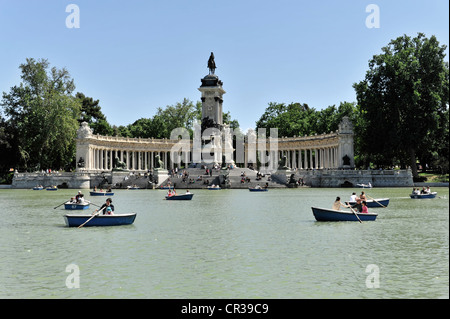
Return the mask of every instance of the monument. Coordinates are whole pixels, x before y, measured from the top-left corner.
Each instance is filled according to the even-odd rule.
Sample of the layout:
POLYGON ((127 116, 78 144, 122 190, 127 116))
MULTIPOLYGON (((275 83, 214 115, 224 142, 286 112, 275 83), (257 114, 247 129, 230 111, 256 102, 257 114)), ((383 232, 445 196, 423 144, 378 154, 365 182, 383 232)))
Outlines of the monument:
POLYGON ((155 161, 153 171, 153 176, 156 186, 159 186, 165 181, 169 178, 169 174, 168 170, 164 167, 164 164, 159 155, 155 155, 155 161))
POLYGON ((202 139, 201 144, 202 164, 209 165, 215 165, 222 164, 222 159, 223 149, 226 148, 226 159, 227 163, 232 163, 232 159, 233 149, 229 150, 230 142, 225 135, 230 133, 229 126, 223 123, 223 96, 226 92, 223 88, 223 83, 215 73, 216 65, 213 52, 212 51, 207 64, 210 73, 201 80, 202 85, 198 89, 202 94, 201 98, 202 104, 202 110, 201 133, 202 139))

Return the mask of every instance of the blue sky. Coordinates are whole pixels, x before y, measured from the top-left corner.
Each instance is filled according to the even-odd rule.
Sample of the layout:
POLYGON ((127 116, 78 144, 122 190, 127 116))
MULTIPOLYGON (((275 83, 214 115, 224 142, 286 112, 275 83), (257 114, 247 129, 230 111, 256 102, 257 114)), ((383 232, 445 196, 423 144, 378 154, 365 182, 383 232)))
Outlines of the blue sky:
POLYGON ((436 36, 441 44, 449 45, 449 4, 447 0, 398 0, 392 1, 370 0, 306 1, 294 0, 260 1, 248 0, 175 0, 154 1, 134 0, 125 1, 81 0, 0 0, 0 93, 20 83, 19 65, 28 57, 48 59, 52 66, 67 68, 74 80, 78 91, 99 101, 108 121, 114 125, 128 125, 138 119, 152 117, 157 108, 175 104, 187 98, 195 102, 200 100, 200 79, 208 74, 207 63, 210 53, 214 52, 217 68, 216 73, 225 85, 224 109, 240 122, 242 130, 253 127, 270 102, 288 103, 293 102, 307 103, 311 108, 320 109, 345 101, 354 102, 356 98, 352 84, 363 79, 368 67, 368 61, 393 39, 404 34, 416 36, 418 32, 436 36), (66 7, 74 3, 80 8, 80 28, 66 28, 66 7), (370 3, 379 7, 380 28, 366 27, 366 18, 372 13, 365 10, 370 3))

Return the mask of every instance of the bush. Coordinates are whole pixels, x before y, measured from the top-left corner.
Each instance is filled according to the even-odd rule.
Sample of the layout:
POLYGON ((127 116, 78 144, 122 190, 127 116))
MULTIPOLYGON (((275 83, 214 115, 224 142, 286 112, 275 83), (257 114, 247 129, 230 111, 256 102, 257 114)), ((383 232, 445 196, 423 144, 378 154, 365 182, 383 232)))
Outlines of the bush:
POLYGON ((427 181, 427 177, 423 176, 419 176, 417 177, 413 177, 413 182, 425 182, 427 181))

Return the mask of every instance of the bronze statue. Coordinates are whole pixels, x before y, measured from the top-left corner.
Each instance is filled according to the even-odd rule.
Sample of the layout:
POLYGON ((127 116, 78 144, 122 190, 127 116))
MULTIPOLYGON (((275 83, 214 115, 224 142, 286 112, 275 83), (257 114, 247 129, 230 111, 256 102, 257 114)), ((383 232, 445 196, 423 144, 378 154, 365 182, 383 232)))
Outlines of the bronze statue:
POLYGON ((84 157, 80 157, 78 163, 77 161, 77 166, 80 168, 84 168, 85 166, 85 162, 83 158, 84 157))
POLYGON ((160 156, 156 154, 155 159, 154 169, 159 170, 164 170, 164 164, 162 160, 160 160, 160 156))
POLYGON ((279 159, 278 166, 278 170, 287 170, 290 169, 286 166, 287 162, 287 157, 285 156, 284 155, 280 161, 279 159))
POLYGON ((121 171, 126 170, 127 165, 126 164, 125 162, 119 161, 121 160, 117 157, 115 157, 114 160, 113 167, 113 171, 121 171))
POLYGON ((214 59, 214 55, 212 51, 208 61, 208 66, 210 73, 208 74, 215 74, 216 65, 214 59))

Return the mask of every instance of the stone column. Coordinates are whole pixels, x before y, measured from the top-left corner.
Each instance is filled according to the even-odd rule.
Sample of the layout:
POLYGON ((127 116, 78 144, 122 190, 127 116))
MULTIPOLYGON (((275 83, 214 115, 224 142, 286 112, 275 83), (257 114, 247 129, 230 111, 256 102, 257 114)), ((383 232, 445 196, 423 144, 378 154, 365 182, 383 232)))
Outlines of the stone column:
POLYGON ((302 160, 302 149, 299 149, 298 152, 298 167, 299 169, 303 169, 302 160))

